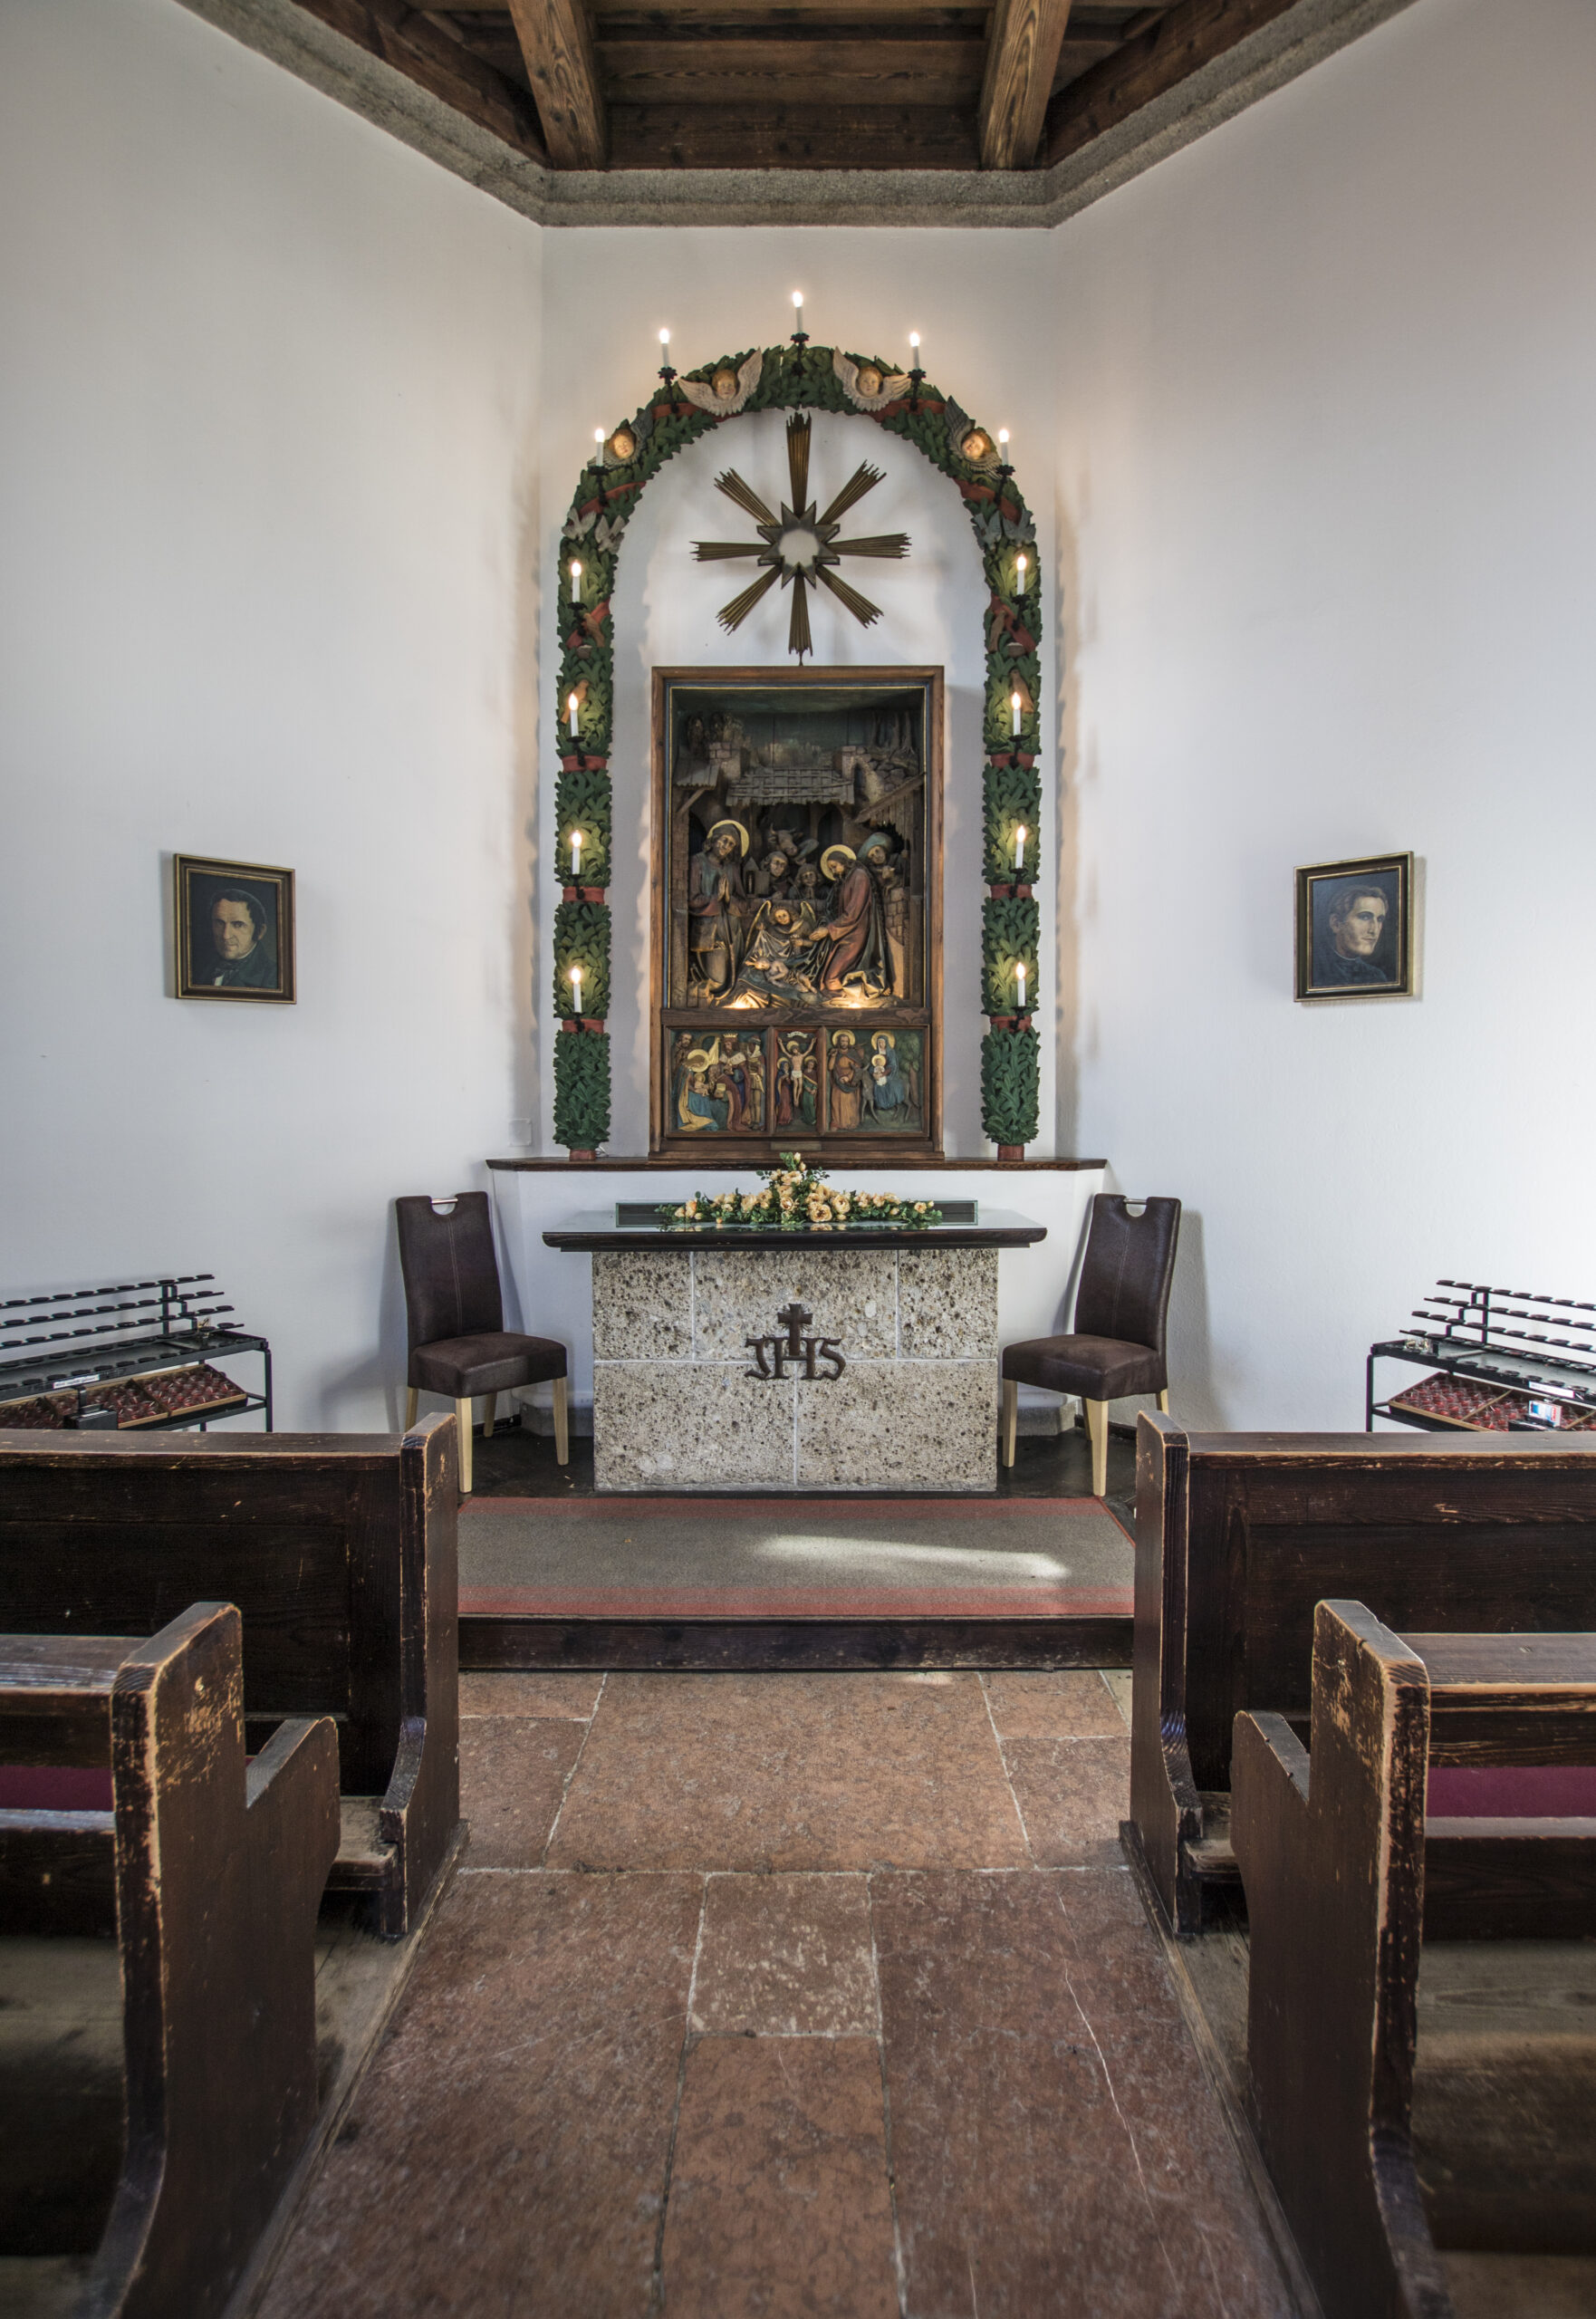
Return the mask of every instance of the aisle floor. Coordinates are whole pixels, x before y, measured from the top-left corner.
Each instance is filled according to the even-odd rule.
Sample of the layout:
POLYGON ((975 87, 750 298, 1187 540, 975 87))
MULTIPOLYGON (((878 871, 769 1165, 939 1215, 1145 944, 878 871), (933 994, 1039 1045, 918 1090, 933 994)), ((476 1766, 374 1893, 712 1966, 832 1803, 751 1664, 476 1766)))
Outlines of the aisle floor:
POLYGON ((1292 2307, 1117 1845, 1128 1793, 1128 1676, 945 1673, 465 1676, 462 1771, 472 1839, 400 2010, 293 2233, 264 2307, 268 2319, 452 2314, 572 2319, 880 2314, 1081 2314, 1081 2319, 1283 2319, 1292 2307))

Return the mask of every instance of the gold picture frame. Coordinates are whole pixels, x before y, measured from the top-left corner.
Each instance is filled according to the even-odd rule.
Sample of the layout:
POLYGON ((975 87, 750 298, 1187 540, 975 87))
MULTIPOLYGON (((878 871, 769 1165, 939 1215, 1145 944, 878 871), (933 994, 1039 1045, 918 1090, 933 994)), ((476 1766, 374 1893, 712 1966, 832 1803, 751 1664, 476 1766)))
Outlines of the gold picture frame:
POLYGON ((294 872, 289 869, 178 854, 174 856, 175 987, 178 998, 235 1003, 295 1004, 294 872))
POLYGON ((1298 868, 1295 873, 1295 999, 1302 1003, 1414 995, 1413 854, 1395 853, 1298 868))

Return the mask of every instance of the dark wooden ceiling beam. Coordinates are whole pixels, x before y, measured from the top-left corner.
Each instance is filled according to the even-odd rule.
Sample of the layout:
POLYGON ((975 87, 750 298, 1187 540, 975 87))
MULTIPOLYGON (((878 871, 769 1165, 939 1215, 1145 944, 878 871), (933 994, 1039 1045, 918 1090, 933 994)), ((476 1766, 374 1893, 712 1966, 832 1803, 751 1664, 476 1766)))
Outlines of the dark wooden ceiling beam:
POLYGON ((867 169, 971 170, 976 159, 974 102, 961 109, 772 103, 730 109, 721 105, 611 105, 611 169, 867 169))
POLYGON ((402 73, 449 106, 533 160, 545 165, 549 159, 534 109, 525 93, 404 0, 298 0, 304 11, 402 73))
POLYGON ((551 159, 556 168, 602 169, 608 159, 605 107, 601 89, 592 34, 583 0, 511 0, 511 12, 551 159))
POLYGON ((981 166, 990 169, 1028 168, 1035 159, 1070 12, 1071 0, 996 0, 989 29, 985 75, 979 102, 978 123, 981 166))
POLYGON ((1294 5, 1296 0, 1178 0, 1144 30, 1138 30, 1119 49, 1063 89, 1048 107, 1044 159, 1050 164, 1065 160, 1177 86, 1294 5))
POLYGON ((962 35, 939 42, 832 41, 795 36, 770 38, 706 37, 687 41, 601 41, 598 57, 609 102, 717 103, 739 108, 781 102, 843 106, 908 104, 922 107, 974 104, 984 68, 980 39, 962 35))

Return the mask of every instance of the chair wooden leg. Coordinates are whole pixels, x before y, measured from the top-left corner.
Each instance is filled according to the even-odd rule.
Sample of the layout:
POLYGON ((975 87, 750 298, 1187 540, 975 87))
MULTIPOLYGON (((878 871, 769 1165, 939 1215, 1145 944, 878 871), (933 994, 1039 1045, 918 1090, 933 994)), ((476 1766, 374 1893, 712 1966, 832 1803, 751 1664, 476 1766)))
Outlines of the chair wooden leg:
POLYGON ((1168 1389, 1165 1388, 1159 1392, 1158 1399, 1158 1407, 1160 1412, 1168 1413, 1169 1407, 1168 1389))
POLYGON ((463 1495, 471 1494, 473 1489, 473 1404, 470 1397, 457 1400, 455 1404, 459 1435, 461 1488, 463 1495))
POLYGON ((1091 1450, 1092 1490, 1093 1496, 1101 1498, 1106 1494, 1106 1474, 1109 1402, 1087 1399, 1084 1403, 1091 1450))
POLYGON ((413 1386, 407 1389, 405 1428, 407 1431, 413 1429, 417 1423, 418 1390, 413 1386))
POLYGON ((486 1439, 491 1438, 493 1434, 497 1396, 495 1392, 486 1395, 484 1432, 486 1439))
POLYGON ((1017 1426, 1017 1381, 1008 1379, 1002 1379, 1000 1423, 1002 1460, 1005 1468, 1012 1468, 1015 1461, 1015 1447, 1017 1426))
POLYGON ((568 1381, 564 1376, 553 1380, 553 1424, 557 1463, 562 1467, 569 1463, 569 1430, 568 1381))

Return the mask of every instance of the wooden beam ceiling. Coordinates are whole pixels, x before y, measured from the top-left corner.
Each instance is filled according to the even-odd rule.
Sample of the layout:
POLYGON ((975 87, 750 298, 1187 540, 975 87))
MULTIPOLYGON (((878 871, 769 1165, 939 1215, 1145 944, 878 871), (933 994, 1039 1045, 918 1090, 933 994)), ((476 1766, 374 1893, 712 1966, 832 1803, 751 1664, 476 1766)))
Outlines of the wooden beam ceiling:
MULTIPOLYGON (((899 171, 928 188, 913 198, 951 222, 1035 211, 1028 175, 1054 170, 1060 202, 1123 177, 1129 154, 1162 149, 1187 117, 1194 134, 1225 114, 1225 90, 1235 82, 1260 94, 1408 0, 1179 0, 1152 7, 1130 0, 185 0, 202 14, 315 20, 375 59, 373 91, 400 74, 447 111, 414 112, 414 137, 453 160, 447 111, 505 147, 507 198, 572 211, 672 197, 623 190, 628 171, 705 173, 689 197, 701 222, 719 217, 716 173, 847 172, 860 175, 859 203, 877 204, 867 185, 899 171), (540 190, 526 167, 602 177, 617 192, 572 188, 568 197, 540 190), (972 178, 944 199, 929 190, 928 171, 972 178), (973 182, 977 170, 992 178, 990 197, 973 182)), ((803 197, 750 185, 726 188, 728 223, 755 208, 790 216, 803 197)), ((321 33, 301 43, 344 87, 350 72, 321 33)), ((473 144, 467 174, 488 183, 496 166, 490 148, 473 144)), ((385 111, 379 96, 376 119, 411 120, 404 101, 385 111)))
POLYGON ((978 140, 981 167, 991 169, 1027 168, 1034 161, 1070 13, 1071 0, 995 0, 987 38, 984 76, 978 104, 978 140))
POLYGON ((553 163, 560 168, 604 168, 608 157, 606 110, 585 0, 509 0, 510 13, 553 163))
POLYGON ((1140 12, 1120 45, 1056 94, 1047 114, 1044 161, 1051 165, 1070 158, 1159 98, 1166 95, 1247 37, 1289 10, 1294 0, 1178 0, 1178 5, 1140 12))

